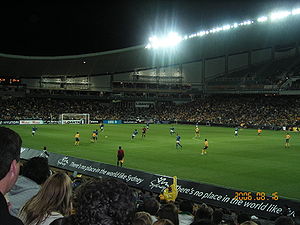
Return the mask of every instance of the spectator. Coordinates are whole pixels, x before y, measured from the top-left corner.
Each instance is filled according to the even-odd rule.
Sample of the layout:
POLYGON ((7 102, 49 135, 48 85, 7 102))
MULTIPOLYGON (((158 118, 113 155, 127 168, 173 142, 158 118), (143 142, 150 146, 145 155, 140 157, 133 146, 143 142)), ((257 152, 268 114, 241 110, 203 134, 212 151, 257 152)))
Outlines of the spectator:
POLYGON ((295 224, 292 218, 287 216, 282 216, 278 217, 275 221, 275 225, 293 225, 295 224))
POLYGON ((48 159, 43 157, 32 157, 21 169, 21 174, 18 179, 16 183, 13 187, 8 194, 9 199, 11 204, 10 213, 15 216, 17 216, 21 207, 30 199, 37 194, 40 189, 40 185, 44 183, 50 175, 50 169, 48 163, 48 159))
POLYGON ((20 212, 20 217, 25 224, 43 225, 47 225, 56 219, 60 218, 67 215, 70 215, 71 211, 71 203, 72 191, 71 180, 67 174, 63 173, 55 173, 46 180, 39 192, 24 205, 20 212))
POLYGON ((183 200, 179 205, 179 209, 180 211, 178 217, 179 215, 179 224, 182 225, 189 225, 193 222, 194 218, 193 213, 193 204, 192 202, 187 200, 183 200))
POLYGON ((242 225, 258 225, 258 224, 252 221, 246 221, 242 223, 240 224, 242 225))
POLYGON ((76 213, 69 217, 64 218, 61 224, 67 225, 71 224, 82 225, 131 225, 133 220, 136 208, 135 199, 134 200, 133 190, 128 187, 126 183, 115 179, 104 179, 102 180, 91 180, 77 188, 74 201, 75 209, 76 213))
POLYGON ((152 216, 148 213, 146 212, 136 212, 135 216, 133 220, 132 225, 152 225, 153 223, 151 217, 152 216))
POLYGON ((158 218, 161 219, 167 219, 171 220, 174 224, 175 225, 179 225, 178 210, 174 203, 169 203, 165 205, 164 205, 159 209, 158 214, 158 218))
POLYGON ((174 225, 174 224, 171 220, 167 219, 161 219, 157 220, 157 221, 152 224, 154 225, 174 225))
POLYGON ((212 221, 214 225, 218 225, 221 224, 223 216, 223 214, 222 210, 217 209, 216 211, 215 209, 212 215, 212 221))
POLYGON ((251 219, 251 218, 248 214, 244 213, 239 213, 237 217, 237 221, 239 225, 240 224, 244 222, 252 220, 251 219))
POLYGON ((158 201, 156 199, 152 198, 145 198, 143 202, 144 211, 148 212, 151 216, 153 222, 157 221, 157 217, 156 216, 158 211, 160 207, 160 205, 158 201))
POLYGON ((209 207, 202 205, 203 206, 199 207, 195 214, 194 221, 195 222, 196 222, 203 219, 210 220, 211 220, 212 216, 212 212, 209 207))
POLYGON ((19 161, 20 163, 20 152, 22 141, 19 135, 15 132, 8 128, 0 127, 0 187, 0 220, 1 224, 10 225, 19 225, 23 224, 19 219, 9 214, 8 205, 5 199, 4 195, 12 188, 16 181, 18 177, 20 168, 19 161))
POLYGON ((200 219, 202 220, 195 221, 192 223, 190 224, 193 225, 214 225, 211 220, 205 219, 200 219))

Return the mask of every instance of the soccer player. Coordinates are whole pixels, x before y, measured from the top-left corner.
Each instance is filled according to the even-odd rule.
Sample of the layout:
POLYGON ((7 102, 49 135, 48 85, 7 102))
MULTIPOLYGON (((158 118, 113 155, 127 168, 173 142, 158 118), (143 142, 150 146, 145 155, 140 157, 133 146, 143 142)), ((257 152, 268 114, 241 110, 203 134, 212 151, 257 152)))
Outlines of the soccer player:
POLYGON ((96 142, 98 139, 98 129, 95 130, 96 138, 96 142))
POLYGON ((170 129, 170 135, 173 135, 175 133, 175 129, 176 128, 172 127, 170 129))
POLYGON ((142 137, 143 139, 146 135, 147 128, 145 127, 143 127, 142 130, 142 137))
POLYGON ((258 132, 257 130, 258 134, 258 136, 261 136, 262 130, 261 128, 258 128, 258 132))
POLYGON ((200 130, 198 126, 196 126, 195 129, 195 138, 200 137, 200 130))
POLYGON ((289 148, 290 146, 289 142, 291 137, 291 136, 288 132, 285 137, 285 148, 289 148))
POLYGON ((148 122, 146 124, 146 129, 149 129, 149 125, 150 126, 148 122))
POLYGON ((32 136, 34 136, 36 132, 37 128, 36 127, 32 127, 32 136))
POLYGON ((79 146, 80 142, 80 136, 79 132, 76 132, 75 137, 74 135, 75 139, 75 146, 79 146))
POLYGON ((238 127, 236 127, 235 130, 234 134, 235 132, 235 136, 238 136, 238 127))
POLYGON ((121 146, 119 146, 119 148, 117 152, 117 166, 121 166, 121 167, 123 166, 125 153, 121 146))
POLYGON ((202 155, 207 154, 208 145, 208 141, 209 140, 205 139, 204 144, 204 148, 202 150, 202 154, 201 152, 202 155))
POLYGON ((96 132, 94 130, 92 133, 91 142, 93 142, 93 144, 96 140, 96 132))
POLYGON ((138 133, 137 129, 135 129, 132 134, 131 139, 134 139, 135 137, 138 133))
POLYGON ((100 125, 100 131, 103 132, 104 132, 104 124, 102 122, 100 125))
POLYGON ((176 140, 176 149, 178 149, 179 145, 182 150, 182 146, 180 142, 181 142, 181 136, 178 134, 177 133, 176 140))

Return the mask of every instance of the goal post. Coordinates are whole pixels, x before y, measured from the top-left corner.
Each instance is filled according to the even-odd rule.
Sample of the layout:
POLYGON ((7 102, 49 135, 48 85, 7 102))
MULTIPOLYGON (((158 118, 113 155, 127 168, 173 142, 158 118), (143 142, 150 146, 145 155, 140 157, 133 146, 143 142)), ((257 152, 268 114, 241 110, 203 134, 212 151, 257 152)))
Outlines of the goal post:
POLYGON ((86 113, 62 113, 64 114, 60 114, 60 123, 63 124, 90 124, 90 114, 86 113))

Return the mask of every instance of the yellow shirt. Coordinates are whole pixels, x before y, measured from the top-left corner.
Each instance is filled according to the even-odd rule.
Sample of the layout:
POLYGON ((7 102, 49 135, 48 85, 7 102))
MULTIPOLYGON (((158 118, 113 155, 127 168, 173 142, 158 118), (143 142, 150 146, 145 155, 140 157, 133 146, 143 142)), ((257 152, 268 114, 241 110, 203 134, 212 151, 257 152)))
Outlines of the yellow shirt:
POLYGON ((286 139, 290 139, 292 137, 290 135, 286 135, 286 139))
POLYGON ((208 147, 208 141, 206 141, 205 140, 204 145, 208 147))
POLYGON ((163 200, 164 198, 167 202, 171 201, 175 202, 176 199, 178 195, 177 184, 177 178, 175 175, 173 178, 173 184, 168 187, 165 190, 164 188, 163 195, 163 200), (169 189, 170 186, 170 191, 169 189))
POLYGON ((79 138, 80 136, 80 134, 75 134, 75 138, 79 138))

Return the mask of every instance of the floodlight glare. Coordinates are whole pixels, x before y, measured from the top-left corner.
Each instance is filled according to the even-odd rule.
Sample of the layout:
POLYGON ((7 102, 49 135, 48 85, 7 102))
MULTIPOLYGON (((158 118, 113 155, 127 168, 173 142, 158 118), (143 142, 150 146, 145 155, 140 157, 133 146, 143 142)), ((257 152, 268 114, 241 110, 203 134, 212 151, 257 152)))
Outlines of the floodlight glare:
POLYGON ((264 16, 260 17, 257 19, 257 22, 264 22, 268 20, 268 17, 264 16))
POLYGON ((292 15, 295 15, 300 14, 300 8, 297 8, 292 10, 292 15))
POLYGON ((277 12, 270 13, 272 14, 270 16, 271 20, 275 21, 274 20, 282 19, 290 15, 292 13, 289 11, 279 11, 277 12))
POLYGON ((222 30, 226 30, 230 29, 230 25, 224 25, 222 28, 222 30))

